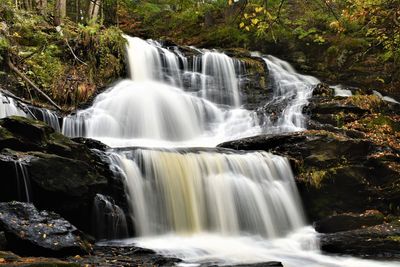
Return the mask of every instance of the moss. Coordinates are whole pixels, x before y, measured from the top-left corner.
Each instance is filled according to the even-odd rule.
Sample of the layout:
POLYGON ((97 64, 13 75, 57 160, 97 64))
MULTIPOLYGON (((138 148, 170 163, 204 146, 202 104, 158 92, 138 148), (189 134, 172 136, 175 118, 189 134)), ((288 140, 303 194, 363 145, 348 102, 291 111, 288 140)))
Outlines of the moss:
MULTIPOLYGON (((55 88, 58 81, 60 77, 64 72, 65 67, 60 56, 60 48, 54 45, 50 45, 41 52, 40 53, 36 53, 27 60, 26 63, 29 70, 27 72, 28 76, 33 80, 42 88, 55 88)), ((58 90, 51 90, 52 98, 58 99, 62 98, 65 92, 58 90)))
POLYGON ((321 187, 321 183, 324 179, 327 174, 327 171, 323 170, 318 170, 320 171, 313 171, 310 173, 310 177, 312 182, 315 187, 319 188, 321 187))
POLYGON ((262 75, 264 75, 266 72, 266 68, 264 64, 260 61, 249 57, 243 57, 238 59, 244 63, 245 63, 247 72, 252 73, 258 73, 262 75))
POLYGON ((6 129, 0 125, 0 139, 2 140, 9 139, 13 138, 13 136, 11 132, 10 132, 6 129))
POLYGON ((344 124, 345 113, 342 111, 334 115, 335 117, 336 122, 337 126, 337 127, 342 128, 344 124))
POLYGON ((378 126, 385 126, 383 125, 389 126, 392 130, 393 133, 396 132, 400 131, 400 123, 393 120, 389 117, 384 115, 379 115, 378 117, 374 118, 371 120, 365 120, 362 122, 366 123, 368 129, 373 129, 378 126))
MULTIPOLYGON (((7 52, 18 69, 22 72, 48 95, 60 105, 73 105, 85 101, 93 95, 97 88, 102 88, 124 75, 124 65, 125 41, 121 31, 116 27, 105 27, 99 24, 80 25, 66 19, 62 29, 62 34, 56 31, 53 25, 42 16, 37 15, 33 12, 27 12, 22 9, 15 9, 6 4, 0 4, 0 14, 10 13, 12 18, 4 24, 0 23, 0 62, 7 52)), ((36 95, 31 95, 27 84, 13 77, 15 83, 24 91, 23 97, 32 98, 37 102, 42 99, 36 95)), ((0 81, 0 86, 7 87, 6 82, 0 81)))
POLYGON ((385 239, 388 240, 398 242, 400 243, 400 235, 392 235, 394 236, 389 236, 385 239))
MULTIPOLYGON (((10 47, 9 41, 3 36, 0 33, 0 61, 1 63, 4 59, 7 52, 10 47)), ((1 33, 1 29, 0 27, 0 31, 1 33)), ((0 26, 1 28, 1 23, 0 26)))

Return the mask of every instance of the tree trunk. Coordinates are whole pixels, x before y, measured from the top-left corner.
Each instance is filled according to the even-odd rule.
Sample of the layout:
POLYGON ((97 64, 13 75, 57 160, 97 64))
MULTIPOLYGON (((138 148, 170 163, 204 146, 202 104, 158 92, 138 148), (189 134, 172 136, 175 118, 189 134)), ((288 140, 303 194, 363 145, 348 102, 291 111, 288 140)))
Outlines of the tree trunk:
POLYGON ((41 15, 45 16, 47 13, 47 0, 35 0, 35 3, 36 9, 41 15))
POLYGON ((29 10, 29 0, 24 0, 24 8, 27 10, 29 10))
POLYGON ((54 17, 54 25, 57 26, 63 23, 63 19, 65 18, 66 14, 66 0, 56 0, 55 6, 54 17))
POLYGON ((101 3, 101 0, 90 0, 89 8, 88 13, 88 21, 95 21, 97 18, 98 17, 101 3))

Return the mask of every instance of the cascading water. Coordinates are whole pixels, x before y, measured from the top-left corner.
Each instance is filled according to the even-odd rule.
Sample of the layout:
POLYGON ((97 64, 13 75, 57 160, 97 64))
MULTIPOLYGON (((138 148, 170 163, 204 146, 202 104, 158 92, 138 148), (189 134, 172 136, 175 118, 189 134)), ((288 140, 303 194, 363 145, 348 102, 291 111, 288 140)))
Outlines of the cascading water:
POLYGON ((239 235, 243 233, 256 234, 270 238, 280 236, 304 225, 298 195, 288 161, 284 158, 264 152, 237 154, 230 151, 189 151, 137 149, 133 151, 123 152, 111 155, 113 164, 119 168, 126 182, 136 233, 140 236, 163 234, 170 232, 185 233, 195 233, 207 231, 231 235, 239 235))
POLYGON ((26 167, 21 161, 18 160, 14 162, 16 176, 17 190, 19 193, 19 200, 29 202, 33 201, 32 200, 32 196, 31 191, 30 180, 27 168, 26 167))
POLYGON ((272 56, 263 58, 267 65, 270 72, 270 80, 274 95, 272 101, 266 105, 279 106, 281 110, 276 121, 271 121, 269 114, 265 114, 266 119, 265 128, 268 133, 276 133, 300 131, 305 129, 305 117, 302 112, 303 107, 308 103, 308 99, 312 96, 313 89, 320 81, 314 77, 298 74, 289 63, 272 56))
POLYGON ((113 238, 111 239, 124 238, 128 237, 128 230, 126 218, 124 211, 118 206, 114 204, 112 200, 105 196, 100 194, 97 194, 94 199, 94 211, 93 220, 94 218, 93 226, 96 237, 100 239, 113 238))
POLYGON ((0 94, 0 118, 2 118, 15 115, 16 116, 21 116, 25 117, 27 116, 25 112, 20 108, 18 106, 16 102, 12 99, 8 97, 7 97, 1 93, 0 94))
POLYGON ((56 132, 61 132, 61 128, 58 116, 53 112, 47 109, 39 108, 25 105, 21 103, 14 101, 12 98, 0 93, 0 118, 4 118, 10 116, 19 116, 31 118, 40 120, 46 123, 53 128, 56 132))
MULTIPOLYGON (((116 242, 124 244, 134 244, 153 249, 163 254, 181 258, 187 263, 226 264, 242 264, 269 261, 281 261, 287 267, 303 266, 327 267, 352 266, 382 266, 381 263, 350 258, 324 256, 319 252, 317 234, 312 228, 305 225, 299 198, 288 161, 284 158, 264 152, 241 152, 201 147, 212 147, 223 141, 260 133, 262 129, 254 112, 240 108, 241 99, 239 91, 240 64, 226 55, 214 51, 192 50, 197 54, 190 58, 184 56, 177 48, 169 49, 156 42, 128 37, 128 57, 131 79, 122 81, 97 97, 92 106, 64 119, 62 133, 71 136, 85 136, 95 138, 115 147, 108 152, 112 170, 122 178, 125 183, 130 218, 137 237, 116 242)), ((301 112, 312 93, 313 84, 318 83, 318 79, 297 74, 286 62, 271 57, 265 58, 275 93, 273 101, 285 103, 277 121, 266 119, 265 131, 278 133, 305 129, 305 119, 301 112)))
POLYGON ((183 60, 184 56, 161 47, 159 43, 152 41, 147 42, 138 38, 127 37, 128 43, 128 57, 131 80, 124 80, 96 98, 91 108, 80 111, 75 115, 64 119, 62 132, 69 137, 84 136, 98 139, 112 146, 146 146, 155 147, 198 146, 214 146, 223 141, 260 133, 261 129, 258 124, 256 113, 238 107, 240 103, 238 88, 238 75, 235 71, 235 61, 222 53, 206 51, 193 59, 193 71, 188 69, 180 69, 180 66, 187 67, 188 63, 183 60), (200 77, 189 80, 189 89, 177 87, 184 84, 187 76, 200 77), (223 88, 223 92, 215 93, 219 87, 223 88))

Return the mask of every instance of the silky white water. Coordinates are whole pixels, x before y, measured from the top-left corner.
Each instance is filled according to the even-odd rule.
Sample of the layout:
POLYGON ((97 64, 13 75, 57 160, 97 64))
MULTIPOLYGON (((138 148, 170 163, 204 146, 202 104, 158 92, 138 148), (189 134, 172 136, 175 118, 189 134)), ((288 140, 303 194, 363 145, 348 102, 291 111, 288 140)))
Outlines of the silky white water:
POLYGON ((282 60, 272 56, 268 56, 263 58, 267 65, 270 72, 270 80, 274 95, 269 105, 273 105, 282 106, 282 110, 275 122, 270 120, 269 114, 265 114, 265 125, 264 127, 268 133, 276 133, 300 131, 306 129, 305 118, 302 108, 308 104, 308 100, 311 96, 314 88, 320 81, 315 77, 298 74, 288 62, 282 60))
POLYGON ((268 238, 281 236, 305 225, 297 191, 288 161, 284 158, 264 152, 258 152, 239 154, 229 151, 188 151, 136 149, 132 151, 112 153, 112 166, 118 168, 127 186, 132 219, 135 223, 135 231, 138 236, 146 236, 171 232, 182 233, 199 233, 205 231, 209 231, 217 233, 238 235, 242 233, 256 234, 268 238))
POLYGON ((19 108, 17 104, 12 98, 8 97, 7 97, 1 93, 0 94, 0 118, 2 118, 15 115, 16 116, 21 116, 25 117, 27 116, 25 112, 20 108, 19 108))
POLYGON ((239 82, 237 68, 240 72, 239 62, 221 53, 205 50, 192 58, 193 64, 189 69, 188 60, 181 53, 163 48, 159 43, 126 36, 128 42, 127 49, 127 56, 129 64, 129 71, 131 79, 120 82, 96 98, 92 106, 64 119, 62 132, 69 137, 85 136, 100 140, 113 147, 137 146, 156 147, 178 147, 199 146, 212 147, 221 142, 257 134, 261 132, 256 113, 240 108, 239 82))

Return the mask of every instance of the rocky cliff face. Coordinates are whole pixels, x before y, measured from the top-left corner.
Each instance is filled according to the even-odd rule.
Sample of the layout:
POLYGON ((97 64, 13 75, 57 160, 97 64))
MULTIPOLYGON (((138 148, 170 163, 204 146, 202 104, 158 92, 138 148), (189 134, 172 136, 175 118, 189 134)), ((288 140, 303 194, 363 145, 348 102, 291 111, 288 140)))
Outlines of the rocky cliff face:
POLYGON ((114 196, 119 205, 125 207, 124 189, 121 181, 114 179, 109 167, 104 153, 99 146, 95 146, 96 142, 80 139, 73 141, 56 132, 51 128, 40 122, 18 117, 11 117, 0 120, 0 167, 2 171, 0 193, 0 201, 5 202, 15 200, 29 201, 35 204, 39 209, 47 209, 59 213, 81 229, 88 231, 91 227, 94 200, 97 193, 114 196))

